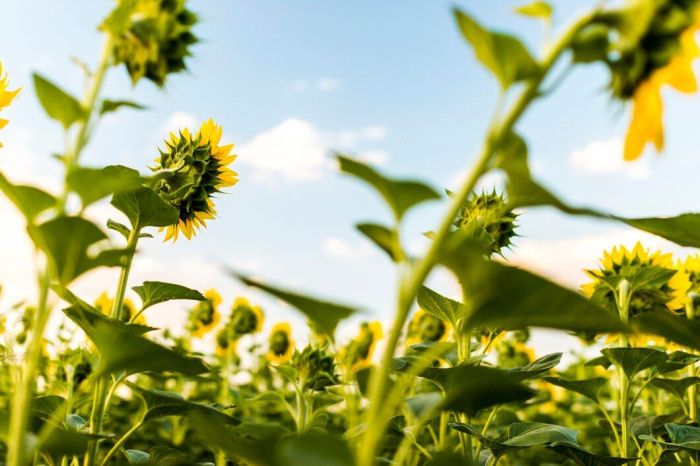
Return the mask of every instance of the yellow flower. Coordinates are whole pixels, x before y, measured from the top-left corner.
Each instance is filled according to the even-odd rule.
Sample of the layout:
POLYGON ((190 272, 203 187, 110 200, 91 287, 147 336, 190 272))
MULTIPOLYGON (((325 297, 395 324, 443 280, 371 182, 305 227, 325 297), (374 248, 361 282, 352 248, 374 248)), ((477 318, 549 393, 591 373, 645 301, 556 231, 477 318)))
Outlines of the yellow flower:
POLYGON ((291 327, 287 322, 275 324, 271 330, 269 338, 268 337, 269 348, 267 355, 268 360, 276 364, 283 364, 289 361, 293 356, 295 349, 295 343, 291 334, 291 327))
POLYGON ((584 271, 593 280, 582 286, 582 293, 617 312, 617 305, 619 286, 624 279, 629 283, 629 317, 634 317, 641 313, 662 310, 676 311, 684 307, 691 284, 686 273, 675 269, 671 253, 665 254, 658 251, 651 253, 638 242, 631 251, 623 246, 616 246, 610 252, 605 250, 600 269, 584 271))
POLYGON ((641 154, 648 143, 653 143, 658 153, 662 150, 664 145, 663 104, 661 93, 663 87, 667 85, 682 93, 692 93, 697 91, 697 83, 692 67, 692 63, 700 54, 700 50, 695 41, 695 33, 700 27, 700 16, 696 10, 691 13, 693 20, 692 24, 680 33, 677 50, 665 66, 656 69, 639 84, 634 91, 632 116, 625 140, 624 153, 624 159, 629 161, 637 159, 641 154))
MULTIPOLYGON (((124 298, 121 315, 121 320, 125 322, 134 323, 142 325, 148 325, 144 315, 140 314, 134 319, 138 311, 135 305, 131 299, 124 298)), ((114 299, 109 297, 108 292, 102 292, 95 301, 95 306, 99 311, 108 316, 111 314, 114 303, 114 299)))
POLYGON ((166 142, 166 151, 162 151, 156 161, 157 166, 153 168, 154 188, 164 200, 179 210, 179 219, 177 223, 167 228, 165 240, 177 240, 180 232, 189 240, 199 228, 206 227, 206 221, 215 218, 216 212, 212 197, 222 189, 237 184, 237 174, 228 167, 236 158, 236 154, 230 154, 234 144, 219 146, 223 128, 210 119, 201 125, 200 129, 193 137, 187 128, 177 134, 171 133, 170 140, 166 142))
POLYGON ((433 342, 444 341, 448 337, 450 327, 448 323, 426 312, 422 309, 418 309, 409 325, 408 333, 408 337, 405 345, 410 346, 424 342, 433 342))
MULTIPOLYGON (((16 89, 12 91, 8 90, 9 83, 8 79, 7 74, 3 69, 2 63, 0 61, 0 111, 4 108, 8 107, 20 92, 21 88, 16 89)), ((9 120, 0 118, 0 129, 1 129, 8 124, 9 120)), ((4 146, 0 143, 0 148, 4 146)))
POLYGON ((188 329, 194 338, 201 338, 216 327, 220 320, 220 315, 217 308, 223 300, 216 290, 211 289, 203 293, 206 299, 198 303, 191 311, 189 317, 188 329))
POLYGON ((340 351, 339 358, 342 362, 349 366, 351 372, 367 367, 371 364, 373 356, 377 343, 383 336, 381 322, 375 321, 370 323, 365 322, 361 324, 360 331, 357 337, 350 342, 347 346, 340 351))
POLYGON ((245 297, 240 297, 235 300, 228 325, 231 333, 231 337, 235 340, 246 334, 251 334, 261 332, 264 321, 264 314, 260 306, 253 306, 245 297))

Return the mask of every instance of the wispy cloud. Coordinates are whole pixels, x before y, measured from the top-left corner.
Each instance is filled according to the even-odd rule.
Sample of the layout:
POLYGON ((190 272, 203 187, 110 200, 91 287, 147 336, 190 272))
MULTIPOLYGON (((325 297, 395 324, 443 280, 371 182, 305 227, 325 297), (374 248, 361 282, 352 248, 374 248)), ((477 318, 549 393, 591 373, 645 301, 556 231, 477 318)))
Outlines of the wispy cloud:
POLYGON ((643 180, 651 177, 651 169, 649 165, 648 159, 643 159, 633 162, 627 162, 622 159, 623 149, 623 144, 621 140, 617 139, 609 139, 611 140, 596 141, 591 143, 584 148, 575 150, 570 154, 569 161, 575 171, 583 174, 600 176, 621 175, 629 179, 638 180, 643 180))

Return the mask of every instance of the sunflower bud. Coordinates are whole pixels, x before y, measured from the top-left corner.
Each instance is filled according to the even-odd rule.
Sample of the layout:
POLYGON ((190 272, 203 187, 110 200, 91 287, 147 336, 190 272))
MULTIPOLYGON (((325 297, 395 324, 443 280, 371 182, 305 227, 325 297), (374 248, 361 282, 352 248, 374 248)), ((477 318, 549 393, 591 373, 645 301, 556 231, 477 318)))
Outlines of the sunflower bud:
POLYGON ((507 208, 504 196, 494 193, 472 194, 465 202, 455 223, 456 227, 473 235, 475 239, 484 244, 490 254, 500 254, 504 248, 508 248, 511 244, 511 240, 515 235, 515 222, 517 215, 511 210, 507 208))
POLYGON ((415 344, 425 342, 436 342, 441 341, 447 338, 449 330, 449 324, 446 322, 432 315, 427 313, 420 308, 415 314, 409 325, 407 343, 409 346, 415 344))
POLYGON ((235 341, 243 335, 258 333, 262 328, 264 320, 264 315, 262 309, 258 306, 252 306, 246 298, 238 297, 233 306, 229 322, 227 326, 230 328, 230 334, 235 341))
POLYGON ((129 18, 128 25, 114 40, 114 60, 116 64, 124 64, 134 84, 144 77, 150 80, 159 86, 163 86, 169 74, 186 70, 185 58, 191 55, 189 47, 198 41, 192 30, 198 19, 196 15, 185 7, 185 0, 137 0, 129 18))
POLYGON ((213 219, 216 213, 212 197, 223 188, 233 186, 237 181, 237 174, 227 167, 237 156, 229 154, 234 145, 219 146, 223 129, 211 119, 202 124, 199 130, 193 137, 186 128, 177 135, 171 133, 170 140, 166 142, 166 150, 160 152, 152 179, 153 187, 160 196, 179 211, 179 219, 178 224, 168 227, 165 240, 176 240, 180 231, 189 239, 194 235, 195 230, 205 226, 206 220, 213 219))
POLYGON ((293 355, 295 350, 294 341, 291 335, 291 326, 287 323, 279 323, 274 325, 270 333, 268 340, 269 349, 267 355, 268 360, 277 364, 283 364, 289 361, 293 355))
POLYGON ((365 322, 361 324, 359 333, 346 347, 342 349, 339 355, 339 360, 348 367, 350 371, 355 371, 369 366, 371 362, 377 343, 383 336, 383 334, 380 322, 376 321, 371 323, 365 322))
POLYGON ((329 386, 339 384, 335 369, 335 365, 334 358, 323 349, 307 346, 295 359, 295 365, 299 373, 300 378, 304 383, 304 389, 315 391, 321 391, 329 386))

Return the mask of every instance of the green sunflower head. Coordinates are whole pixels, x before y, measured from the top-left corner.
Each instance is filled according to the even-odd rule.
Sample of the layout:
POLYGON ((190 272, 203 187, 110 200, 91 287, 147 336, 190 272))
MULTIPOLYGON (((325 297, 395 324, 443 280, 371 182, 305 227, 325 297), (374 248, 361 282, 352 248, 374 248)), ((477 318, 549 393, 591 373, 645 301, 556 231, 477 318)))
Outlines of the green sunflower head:
POLYGON ((494 191, 493 193, 472 194, 465 202, 455 223, 457 228, 470 234, 480 243, 484 244, 490 254, 501 254, 503 250, 511 245, 511 239, 516 235, 515 231, 516 225, 515 221, 517 216, 512 210, 507 207, 504 197, 494 191))
POLYGON ((190 46, 199 41, 191 31, 198 20, 197 15, 185 7, 186 0, 135 0, 125 29, 114 38, 114 60, 116 64, 124 64, 134 84, 145 77, 159 86, 164 86, 168 75, 186 70, 185 59, 191 55, 190 46))
POLYGON ((336 371, 336 365, 333 356, 328 353, 324 349, 307 346, 303 351, 295 356, 294 364, 299 372, 300 377, 304 384, 305 389, 313 391, 323 391, 327 386, 335 385, 339 383, 336 371))

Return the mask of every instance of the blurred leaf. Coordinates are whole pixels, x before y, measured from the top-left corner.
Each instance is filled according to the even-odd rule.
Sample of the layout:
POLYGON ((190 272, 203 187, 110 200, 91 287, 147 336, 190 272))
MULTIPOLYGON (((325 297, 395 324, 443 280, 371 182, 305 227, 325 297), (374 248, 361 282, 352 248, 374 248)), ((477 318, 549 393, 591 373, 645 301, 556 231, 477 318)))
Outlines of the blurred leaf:
POLYGON ((353 452, 343 440, 330 434, 315 430, 311 430, 300 434, 283 439, 277 448, 275 464, 279 466, 351 466, 355 465, 353 452))
POLYGON ((357 309, 343 305, 320 300, 288 291, 266 284, 233 271, 229 269, 229 274, 241 281, 248 286, 254 287, 280 299, 295 308, 302 313, 322 331, 332 338, 337 325, 337 323, 358 311, 357 309))
POLYGON ((667 361, 657 366, 656 369, 660 374, 664 374, 674 372, 684 368, 693 363, 700 361, 700 356, 682 351, 673 351, 669 356, 667 361))
POLYGON ((125 225, 116 221, 109 219, 106 224, 107 228, 111 230, 115 231, 121 234, 127 241, 130 234, 130 229, 125 225))
POLYGON ((518 268, 507 266, 497 262, 484 259, 479 253, 479 248, 472 245, 469 237, 458 232, 448 239, 442 253, 442 262, 454 272, 464 289, 471 307, 468 322, 469 326, 473 328, 479 327, 500 328, 510 330, 531 327, 541 327, 584 332, 617 332, 625 330, 625 326, 620 322, 618 317, 599 307, 576 292, 559 286, 542 277, 518 268))
POLYGON ((509 438, 504 443, 504 445, 514 447, 527 447, 539 445, 546 445, 559 442, 563 442, 573 444, 577 444, 577 432, 572 429, 558 425, 539 423, 522 422, 513 424, 509 428, 509 438))
POLYGON ((503 89, 508 88, 511 84, 534 77, 540 72, 539 67, 526 48, 519 40, 512 36, 497 32, 491 32, 483 28, 472 18, 462 11, 455 9, 454 14, 463 37, 470 43, 478 60, 493 73, 500 83, 503 89))
POLYGON ((400 246, 396 241, 396 238, 393 232, 388 228, 382 225, 370 223, 356 224, 356 228, 376 245, 385 252, 386 252, 393 261, 397 262, 396 252, 400 246))
POLYGON ((515 8, 514 11, 522 15, 532 17, 539 18, 545 20, 550 20, 553 13, 553 9, 551 5, 547 2, 540 0, 535 0, 529 3, 515 8))
POLYGON ((171 300, 189 300, 202 301, 206 299, 200 292, 180 285, 155 281, 146 281, 140 286, 136 286, 131 288, 141 297, 142 305, 141 309, 144 310, 154 305, 171 300))
POLYGON ((685 415, 681 413, 671 413, 673 414, 668 414, 653 416, 642 416, 633 418, 630 422, 630 430, 633 435, 637 437, 644 435, 657 435, 665 431, 665 424, 670 423, 677 423, 682 422, 687 419, 685 415))
POLYGON ((146 403, 147 409, 145 419, 150 420, 170 416, 179 416, 191 413, 203 413, 216 419, 220 422, 233 425, 241 423, 240 421, 208 405, 186 400, 180 394, 153 389, 148 389, 142 388, 132 383, 128 383, 129 387, 140 395, 146 403))
POLYGON ((148 108, 143 105, 132 101, 124 100, 112 100, 106 99, 102 101, 102 106, 99 114, 104 114, 108 113, 113 112, 123 107, 125 107, 140 110, 144 110, 148 108))
POLYGON ((79 101, 39 74, 34 73, 33 77, 36 94, 41 104, 47 115, 61 123, 66 130, 74 123, 86 118, 86 113, 79 101))
POLYGON ((415 205, 431 200, 439 199, 440 195, 432 188, 420 181, 391 179, 382 175, 371 167, 359 161, 338 154, 337 158, 339 162, 341 171, 364 181, 373 187, 384 199, 392 210, 396 221, 400 221, 406 212, 415 205))
POLYGON ((28 229, 30 235, 37 247, 44 251, 61 284, 65 286, 77 277, 87 271, 100 266, 112 267, 121 265, 125 256, 124 250, 105 249, 93 255, 89 252, 96 244, 107 239, 106 235, 95 225, 87 220, 77 217, 60 216, 37 226, 33 226, 28 229))
POLYGON ((468 460, 460 455, 452 453, 442 452, 436 452, 425 464, 425 466, 470 466, 474 464, 468 460))
POLYGON ((661 336, 668 340, 690 348, 700 350, 700 321, 696 320, 689 320, 685 317, 676 316, 669 312, 655 312, 643 314, 634 319, 633 323, 639 332, 654 335, 661 336))
POLYGON ((622 369, 630 380, 639 373, 647 369, 652 368, 667 361, 668 356, 665 352, 649 348, 628 348, 623 347, 619 348, 606 348, 601 351, 611 362, 622 369))
POLYGON ((557 443, 547 446, 552 450, 565 456, 573 460, 578 464, 585 466, 618 466, 637 461, 638 458, 625 458, 600 455, 593 453, 579 446, 566 443, 557 443))
POLYGON ((83 455, 86 451, 89 442, 98 439, 107 438, 103 435, 99 435, 75 432, 66 430, 59 427, 52 429, 50 434, 38 445, 38 450, 47 452, 54 455, 83 455))
POLYGON ((458 320, 464 317, 466 308, 462 303, 443 296, 427 287, 423 286, 419 290, 417 296, 417 302, 421 309, 439 319, 449 322, 454 326, 458 320))
POLYGON ((459 366, 451 369, 444 382, 445 395, 440 409, 458 412, 473 416, 482 409, 499 404, 524 401, 534 396, 535 392, 519 382, 517 378, 502 370, 479 366, 459 366))
POLYGON ((607 59, 610 41, 609 39, 610 31, 607 26, 600 24, 590 24, 579 31, 576 35, 571 44, 571 48, 573 55, 573 61, 576 63, 590 63, 607 59))
POLYGON ((72 170, 67 176, 67 180, 68 188, 79 195, 82 201, 84 207, 112 194, 132 191, 141 187, 143 180, 139 172, 130 168, 120 165, 111 165, 103 168, 93 168, 79 167, 72 170))
POLYGON ((680 379, 673 379, 656 377, 651 380, 651 384, 674 395, 683 403, 684 396, 687 390, 692 386, 700 383, 700 377, 687 377, 680 379))
POLYGON ((133 229, 140 230, 148 226, 157 227, 165 227, 176 224, 179 218, 179 214, 177 209, 166 202, 154 191, 151 188, 143 187, 137 190, 128 192, 118 193, 114 195, 111 202, 113 206, 125 214, 130 221, 133 229))
POLYGON ((597 403, 599 400, 599 390, 608 383, 607 379, 603 377, 597 377, 588 379, 574 380, 568 380, 557 377, 544 377, 543 380, 566 389, 577 393, 597 403))
POLYGON ((691 452, 700 452, 700 428, 693 426, 674 424, 668 422, 665 426, 670 441, 660 441, 649 435, 642 435, 639 439, 656 443, 673 450, 683 450, 691 452))
POLYGON ((406 399, 405 402, 413 415, 417 418, 425 415, 439 406, 442 401, 442 395, 436 391, 432 392, 421 393, 415 396, 406 399))
POLYGON ((13 184, 0 173, 0 189, 25 217, 28 222, 32 222, 37 215, 55 205, 55 198, 49 194, 36 187, 13 184))
POLYGON ((559 364, 563 355, 562 353, 551 353, 538 359, 523 367, 507 369, 505 370, 520 381, 539 377, 549 372, 553 368, 559 364))
POLYGON ((660 218, 646 218, 628 219, 620 218, 620 220, 629 225, 636 228, 659 236, 682 246, 700 248, 700 214, 696 213, 686 213, 674 217, 660 218))
POLYGON ((128 449, 126 450, 122 450, 127 460, 129 465, 150 464, 150 455, 146 452, 138 450, 128 449))

